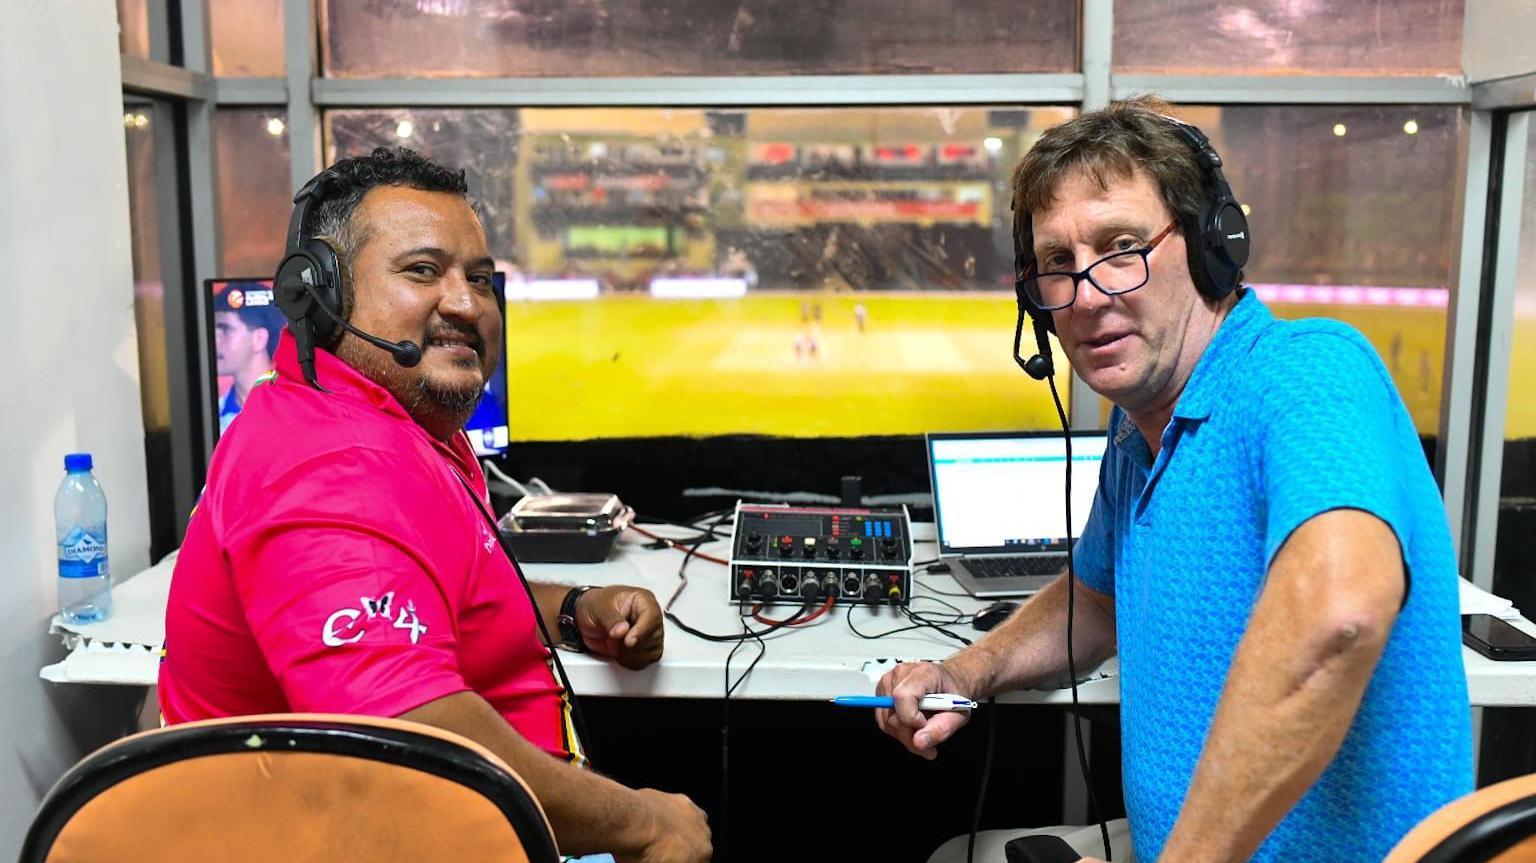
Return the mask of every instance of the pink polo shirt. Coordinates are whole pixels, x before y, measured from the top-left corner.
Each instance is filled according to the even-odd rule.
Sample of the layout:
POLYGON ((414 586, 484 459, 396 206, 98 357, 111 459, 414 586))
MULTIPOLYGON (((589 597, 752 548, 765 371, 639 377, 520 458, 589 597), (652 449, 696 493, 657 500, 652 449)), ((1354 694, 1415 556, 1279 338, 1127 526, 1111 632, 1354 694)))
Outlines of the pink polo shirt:
POLYGON ((563 689, 556 682, 527 594, 459 477, 485 502, 488 489, 464 435, 445 443, 433 439, 389 393, 328 352, 317 351, 316 369, 325 394, 304 384, 292 338, 285 329, 276 350, 276 379, 256 387, 214 452, 206 487, 190 522, 172 578, 159 683, 160 706, 167 723, 270 712, 328 712, 396 716, 451 693, 472 690, 484 697, 522 737, 557 756, 579 761, 563 689))

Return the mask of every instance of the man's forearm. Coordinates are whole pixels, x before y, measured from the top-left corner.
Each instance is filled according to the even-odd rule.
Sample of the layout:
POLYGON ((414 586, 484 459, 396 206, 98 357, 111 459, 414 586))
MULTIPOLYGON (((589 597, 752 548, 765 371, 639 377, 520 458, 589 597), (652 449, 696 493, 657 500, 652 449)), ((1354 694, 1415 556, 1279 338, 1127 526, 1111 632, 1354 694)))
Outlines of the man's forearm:
MULTIPOLYGON (((976 643, 943 662, 946 669, 968 684, 977 698, 1004 692, 1068 682, 1068 657, 1066 649, 1066 632, 1068 589, 1067 576, 1062 576, 1035 595, 1016 613, 976 643)), ((1114 654, 1115 628, 1111 598, 1095 592, 1078 582, 1074 590, 1076 599, 1073 623, 1073 657, 1079 674, 1114 654)))
POLYGON ((1318 517, 1297 530, 1275 563, 1238 648, 1192 781, 1161 859, 1185 862, 1247 860, 1284 816, 1320 776, 1344 740, 1388 638, 1403 594, 1403 578, 1395 540, 1375 518, 1351 510, 1318 517))
POLYGON ((560 643, 560 637, 557 620, 561 604, 568 593, 573 589, 572 585, 531 582, 529 584, 535 599, 539 614, 550 637, 556 645, 560 643))
POLYGON ((469 691, 441 698, 402 715, 401 719, 423 723, 460 734, 486 747, 508 764, 529 786, 550 821, 562 854, 612 853, 623 856, 639 853, 648 842, 649 817, 636 792, 606 778, 556 759, 517 734, 483 698, 469 691))

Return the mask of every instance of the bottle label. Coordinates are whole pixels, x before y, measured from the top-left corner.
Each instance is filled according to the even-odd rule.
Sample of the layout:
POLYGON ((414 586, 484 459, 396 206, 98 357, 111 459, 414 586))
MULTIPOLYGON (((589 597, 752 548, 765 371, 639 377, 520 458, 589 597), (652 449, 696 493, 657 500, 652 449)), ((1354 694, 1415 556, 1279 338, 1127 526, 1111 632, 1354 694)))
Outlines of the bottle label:
POLYGON ((107 549, 104 536, 97 536, 77 526, 59 543, 59 571, 62 578, 82 578, 103 576, 108 574, 107 549))

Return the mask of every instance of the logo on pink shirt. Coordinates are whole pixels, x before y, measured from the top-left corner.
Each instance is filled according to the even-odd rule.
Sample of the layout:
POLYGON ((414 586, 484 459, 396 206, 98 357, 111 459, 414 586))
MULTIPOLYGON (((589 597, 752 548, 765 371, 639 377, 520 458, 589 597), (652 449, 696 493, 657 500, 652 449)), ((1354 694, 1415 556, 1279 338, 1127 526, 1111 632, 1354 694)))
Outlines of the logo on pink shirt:
MULTIPOLYGON (((336 610, 327 618, 322 631, 322 641, 328 647, 339 647, 360 641, 366 634, 367 622, 380 617, 388 622, 394 602, 394 591, 389 591, 377 598, 360 597, 360 608, 348 607, 336 610)), ((416 645, 429 628, 419 621, 413 601, 407 600, 404 607, 396 609, 396 617, 391 624, 392 628, 408 631, 411 643, 416 645)))

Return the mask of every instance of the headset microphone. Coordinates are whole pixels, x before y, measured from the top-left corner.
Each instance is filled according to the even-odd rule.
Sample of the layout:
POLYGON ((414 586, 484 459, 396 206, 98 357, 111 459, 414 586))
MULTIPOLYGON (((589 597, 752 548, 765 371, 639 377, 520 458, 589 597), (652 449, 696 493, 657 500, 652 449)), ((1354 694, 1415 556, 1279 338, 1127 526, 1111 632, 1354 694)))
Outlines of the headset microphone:
POLYGON ((1040 317, 1028 311, 1027 301, 1020 287, 1018 303, 1018 313, 1013 348, 1013 359, 1027 375, 1036 380, 1043 380, 1054 375, 1054 365, 1046 327, 1040 317), (1021 348, 1023 327, 1026 316, 1031 320, 1036 339, 1037 353, 1026 360, 1022 357, 1021 348))
POLYGON ((422 358, 422 348, 413 342, 408 340, 392 342, 365 332, 343 319, 336 319, 343 329, 363 340, 390 353, 397 364, 408 369, 418 365, 422 358))

